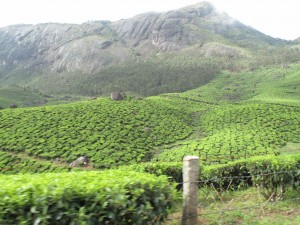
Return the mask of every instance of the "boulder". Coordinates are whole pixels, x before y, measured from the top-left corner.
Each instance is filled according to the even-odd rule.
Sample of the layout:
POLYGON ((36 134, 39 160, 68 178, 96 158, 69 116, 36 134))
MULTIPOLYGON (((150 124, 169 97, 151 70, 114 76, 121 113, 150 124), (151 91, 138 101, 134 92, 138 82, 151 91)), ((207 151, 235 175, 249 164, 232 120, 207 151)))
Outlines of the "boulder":
POLYGON ((17 104, 13 103, 11 105, 10 103, 10 108, 17 108, 17 104))
POLYGON ((69 165, 72 167, 78 167, 84 165, 82 166, 87 166, 89 161, 88 162, 88 158, 83 156, 82 156, 78 158, 69 165))
POLYGON ((116 101, 120 100, 124 100, 124 95, 121 94, 123 93, 116 92, 112 92, 111 95, 111 100, 115 100, 116 101))

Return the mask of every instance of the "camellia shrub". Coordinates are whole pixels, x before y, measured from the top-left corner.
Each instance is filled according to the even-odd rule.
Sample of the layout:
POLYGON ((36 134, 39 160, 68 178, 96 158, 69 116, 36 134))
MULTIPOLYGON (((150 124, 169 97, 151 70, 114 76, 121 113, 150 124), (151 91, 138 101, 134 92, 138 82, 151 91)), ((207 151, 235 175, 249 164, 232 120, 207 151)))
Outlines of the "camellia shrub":
POLYGON ((124 224, 159 224, 166 218, 168 211, 171 207, 175 196, 174 188, 164 176, 157 177, 150 174, 144 174, 132 171, 126 171, 110 170, 105 171, 58 173, 52 173, 29 175, 1 175, 0 178, 1 187, 0 192, 0 224, 12 225, 19 224, 25 225, 34 224, 68 225, 72 224, 77 225, 116 224, 120 225, 124 224))
MULTIPOLYGON (((30 173, 31 174, 35 173, 56 172, 67 172, 73 170, 70 166, 54 164, 50 162, 46 161, 37 160, 33 158, 25 157, 25 158, 20 156, 0 151, 0 174, 6 174, 6 175, 30 173)), ((76 169, 79 170, 79 168, 76 169)))
MULTIPOLYGON (((235 190, 254 186, 259 187, 260 192, 266 199, 277 200, 283 198, 285 191, 289 188, 300 188, 300 155, 278 156, 268 155, 270 156, 258 156, 246 159, 242 159, 225 164, 221 164, 206 166, 200 160, 200 166, 199 187, 212 187, 221 192, 228 190, 235 190)), ((145 172, 157 175, 165 175, 169 177, 169 179, 180 184, 176 187, 182 187, 182 163, 170 162, 160 162, 158 163, 147 163, 136 166, 132 166, 122 167, 126 170, 133 170, 141 172, 145 172)))
POLYGON ((163 100, 159 98, 139 100, 112 101, 109 99, 101 99, 93 101, 62 105, 10 110, 1 110, 0 115, 0 150, 17 154, 25 154, 31 157, 52 161, 58 159, 62 161, 70 163, 79 157, 84 156, 88 157, 94 168, 102 169, 143 162, 150 160, 152 156, 154 147, 160 146, 184 139, 189 136, 192 132, 190 125, 190 115, 183 109, 166 104, 163 104, 163 100))

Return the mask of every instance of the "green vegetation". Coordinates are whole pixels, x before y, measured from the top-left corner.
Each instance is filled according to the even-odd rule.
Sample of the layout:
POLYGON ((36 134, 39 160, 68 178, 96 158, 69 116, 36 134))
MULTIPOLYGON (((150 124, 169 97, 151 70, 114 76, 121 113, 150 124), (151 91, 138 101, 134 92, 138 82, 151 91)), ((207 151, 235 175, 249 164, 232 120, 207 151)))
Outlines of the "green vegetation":
POLYGON ((0 170, 2 174, 10 174, 29 173, 33 173, 54 172, 66 172, 71 170, 71 168, 63 165, 57 165, 52 162, 33 159, 29 157, 12 154, 5 152, 0 151, 0 170))
POLYGON ((198 155, 206 164, 215 163, 222 163, 241 158, 246 158, 257 155, 272 154, 280 154, 280 148, 286 144, 286 142, 300 143, 300 122, 298 118, 300 118, 300 108, 293 106, 287 106, 267 104, 244 104, 242 105, 229 105, 217 107, 205 113, 201 117, 200 126, 206 135, 206 137, 184 141, 172 146, 157 156, 156 161, 181 161, 184 155, 198 155))
MULTIPOLYGON (((117 170, 112 170, 107 183, 102 172, 57 174, 36 176, 25 175, 17 177, 0 175, 0 180, 8 177, 5 185, 9 185, 10 179, 20 180, 24 183, 36 180, 29 192, 16 192, 18 181, 10 192, 6 186, 0 193, 12 197, 0 207, 12 206, 9 210, 3 209, 3 220, 13 224, 28 220, 30 224, 34 223, 55 224, 52 220, 54 216, 59 219, 60 224, 68 224, 72 220, 76 224, 97 224, 96 219, 122 221, 125 225, 132 217, 131 204, 137 207, 133 212, 141 212, 142 217, 132 219, 138 223, 153 224, 162 222, 166 216, 170 205, 159 205, 157 210, 150 206, 161 192, 153 195, 156 185, 148 184, 136 189, 150 196, 146 205, 138 199, 138 203, 124 203, 127 198, 102 199, 99 208, 93 200, 98 192, 98 187, 102 187, 103 191, 113 190, 127 190, 136 190, 134 182, 140 181, 145 175, 134 176, 130 171, 134 171, 153 174, 157 176, 164 175, 177 184, 177 189, 181 190, 182 176, 182 158, 187 155, 200 155, 200 174, 199 183, 200 191, 205 207, 200 213, 204 212, 203 223, 212 224, 219 219, 209 214, 217 211, 216 206, 220 200, 222 208, 231 203, 226 199, 243 193, 251 195, 255 190, 259 195, 257 203, 270 202, 278 202, 298 192, 300 180, 299 173, 300 158, 299 153, 300 134, 299 75, 299 63, 283 68, 273 67, 261 68, 254 71, 226 72, 220 73, 205 85, 183 93, 171 93, 139 100, 130 96, 122 101, 112 101, 106 98, 63 105, 28 108, 4 109, 0 111, 0 171, 4 174, 57 172, 72 171, 68 164, 80 156, 87 156, 91 161, 89 169, 101 169, 122 166, 117 170), (33 198, 29 197, 29 193, 36 193, 44 199, 49 199, 45 193, 65 200, 57 206, 51 198, 48 205, 33 194, 33 198), (70 192, 58 188, 54 182, 51 190, 43 189, 45 183, 52 179, 63 187, 72 187, 70 192), (217 193, 219 200, 203 199, 203 193, 217 193), (116 178, 128 175, 130 179, 124 178, 126 182, 112 181, 113 173, 116 178), (86 185, 78 181, 78 188, 74 177, 86 179, 86 185), (100 216, 94 213, 93 209, 105 213, 100 216), (24 196, 14 200, 12 196, 24 196), (119 208, 110 208, 120 203, 119 208), (123 188, 127 181, 131 184, 123 188), (145 210, 155 210, 148 214, 145 210), (106 210, 116 213, 110 215, 106 210), (74 207, 66 211, 75 202, 74 207), (124 219, 115 215, 124 215, 124 219), (116 185, 114 189, 109 184, 116 185), (63 209, 68 213, 62 214, 63 209), (75 197, 69 197, 74 193, 75 197)), ((225 223, 234 221, 253 222, 250 217, 241 215, 242 210, 233 210, 225 213, 228 217, 220 217, 225 223)), ((275 206, 265 206, 265 210, 279 210, 286 204, 291 204, 288 199, 275 206)), ((291 221, 283 216, 281 222, 291 221)), ((264 221, 272 221, 272 218, 264 217, 264 221)), ((253 209, 250 213, 256 213, 258 209, 253 209)), ((236 207, 243 205, 237 201, 236 207)), ((165 191, 173 193, 171 188, 165 191)))
MULTIPOLYGON (((226 163, 227 164, 223 164, 204 166, 200 160, 200 168, 199 187, 211 188, 217 190, 221 193, 229 191, 248 188, 254 186, 260 189, 258 190, 265 198, 274 201, 282 199, 286 191, 293 188, 300 188, 300 175, 299 171, 300 163, 300 155, 284 156, 258 156, 226 163)), ((179 183, 181 188, 182 181, 182 163, 175 163, 147 163, 140 165, 122 167, 120 168, 126 171, 131 170, 159 175, 166 175, 175 182, 179 183)))
POLYGON ((166 217, 174 199, 174 188, 170 185, 165 177, 156 177, 152 175, 126 171, 126 172, 111 170, 110 171, 94 172, 85 172, 33 175, 13 175, 9 176, 1 175, 0 178, 1 187, 0 192, 0 224, 12 225, 19 224, 27 225, 32 224, 49 224, 54 225, 87 224, 93 225, 102 224, 160 224, 166 217))
POLYGON ((0 110, 3 108, 9 108, 11 104, 15 104, 18 107, 28 107, 46 105, 54 105, 66 103, 74 101, 78 101, 83 99, 83 97, 65 96, 54 96, 42 94, 42 93, 35 90, 28 89, 15 86, 10 86, 8 87, 0 88, 0 110))
MULTIPOLYGON (((224 193, 220 196, 217 191, 204 188, 199 190, 199 208, 198 212, 199 216, 198 218, 199 224, 204 225, 227 224, 247 224, 264 225, 269 224, 280 225, 284 224, 287 225, 296 225, 300 223, 300 218, 299 214, 300 210, 299 203, 299 190, 289 190, 286 194, 286 198, 280 201, 273 202, 264 200, 258 192, 257 188, 251 188, 244 190, 231 191, 224 193)), ((178 200, 176 204, 176 212, 170 215, 164 225, 181 225, 182 207, 182 201, 178 200)))
POLYGON ((286 143, 293 145, 298 146, 300 134, 300 120, 299 122, 300 112, 299 73, 300 69, 299 64, 287 66, 283 68, 271 67, 248 72, 235 73, 229 72, 224 72, 208 84, 196 89, 180 94, 166 94, 162 96, 168 101, 179 101, 186 102, 185 107, 189 109, 193 120, 193 134, 187 139, 161 148, 155 156, 153 161, 181 161, 184 155, 199 155, 205 164, 222 163, 241 158, 246 158, 257 155, 274 154, 283 154, 287 151, 285 147, 286 143))
POLYGON ((0 115, 1 120, 0 129, 0 148, 7 152, 24 153, 31 157, 52 161, 58 157, 61 162, 69 163, 80 156, 86 156, 91 159, 91 163, 94 168, 107 168, 134 163, 150 161, 181 161, 184 155, 198 155, 205 164, 225 163, 229 161, 260 155, 277 154, 283 153, 289 150, 283 150, 287 142, 297 146, 300 135, 300 111, 298 98, 299 70, 299 65, 295 64, 283 69, 272 67, 251 72, 236 73, 226 72, 220 75, 208 84, 197 89, 182 93, 165 94, 160 96, 137 100, 131 97, 124 101, 115 102, 107 99, 101 99, 73 104, 29 109, 17 109, 1 110, 0 115), (236 97, 228 97, 228 91, 232 92, 231 96, 241 96, 243 100, 236 97), (216 92, 221 86, 228 87, 216 92))
POLYGON ((196 89, 180 94, 180 97, 220 104, 225 104, 229 103, 251 101, 273 103, 300 105, 300 89, 299 87, 300 83, 299 79, 300 63, 288 65, 285 69, 278 65, 256 69, 252 71, 242 71, 237 73, 227 72, 221 73, 218 77, 207 84, 196 89))
POLYGON ((51 76, 45 75, 36 80, 31 86, 46 93, 55 94, 69 94, 93 96, 107 95, 114 91, 123 91, 135 93, 138 95, 148 96, 171 92, 180 92, 195 88, 208 82, 214 78, 214 76, 224 68, 230 67, 231 64, 235 64, 237 62, 230 62, 222 58, 205 58, 199 55, 181 54, 168 54, 164 55, 158 55, 146 57, 134 57, 122 63, 108 67, 96 74, 73 73, 72 76, 61 74, 58 76, 51 76), (56 82, 59 78, 60 82, 56 82))
POLYGON ((45 107, 26 109, 16 109, 2 110, 0 113, 1 124, 0 125, 0 145, 2 150, 19 153, 27 153, 28 155, 48 160, 59 158, 64 161, 70 162, 74 160, 78 157, 84 155, 91 159, 93 167, 98 168, 107 168, 118 165, 147 161, 151 158, 153 148, 160 145, 174 142, 174 141, 186 138, 192 131, 189 125, 190 118, 184 109, 180 109, 162 104, 160 99, 153 98, 146 100, 139 100, 113 101, 106 99, 99 100, 52 107, 45 107))

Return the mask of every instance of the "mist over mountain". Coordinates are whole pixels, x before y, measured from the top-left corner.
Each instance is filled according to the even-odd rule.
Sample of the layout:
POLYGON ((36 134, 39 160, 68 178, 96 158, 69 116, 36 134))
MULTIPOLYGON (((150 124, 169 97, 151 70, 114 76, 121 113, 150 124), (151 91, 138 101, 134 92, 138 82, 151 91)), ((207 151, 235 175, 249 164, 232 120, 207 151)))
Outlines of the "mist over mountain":
POLYGON ((185 7, 180 9, 162 13, 149 13, 138 15, 132 18, 115 22, 105 21, 87 22, 79 25, 50 23, 34 25, 17 25, 0 28, 0 80, 1 86, 16 85, 20 87, 34 88, 47 93, 63 93, 91 95, 106 93, 115 90, 131 91, 145 95, 157 94, 169 91, 183 91, 206 82, 231 61, 250 59, 263 49, 268 50, 288 45, 288 41, 273 38, 262 33, 233 19, 227 14, 218 12, 213 5, 207 2, 202 2, 195 5, 185 7), (191 73, 187 68, 187 63, 196 59, 202 63, 194 63, 194 69, 191 73), (148 88, 154 91, 142 91, 148 88), (207 73, 199 72, 207 69, 207 73), (186 73, 182 76, 176 73, 186 73), (215 65, 224 65, 219 67, 215 65), (190 78, 189 82, 185 81, 190 78))

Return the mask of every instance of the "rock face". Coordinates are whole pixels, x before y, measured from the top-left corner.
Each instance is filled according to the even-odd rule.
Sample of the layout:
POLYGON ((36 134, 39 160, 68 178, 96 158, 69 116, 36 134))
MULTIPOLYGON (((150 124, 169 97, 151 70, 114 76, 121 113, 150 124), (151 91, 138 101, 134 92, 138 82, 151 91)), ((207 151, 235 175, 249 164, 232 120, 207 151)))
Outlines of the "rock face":
POLYGON ((10 108, 17 108, 17 105, 15 103, 11 103, 13 104, 10 104, 10 108))
POLYGON ((0 52, 0 67, 22 66, 24 70, 33 69, 37 69, 43 67, 48 67, 53 72, 71 72, 79 70, 83 72, 90 73, 100 69, 101 67, 111 63, 121 61, 124 57, 128 56, 128 52, 123 44, 118 43, 113 39, 106 36, 105 31, 111 22, 106 22, 100 21, 100 22, 81 24, 82 25, 66 24, 58 24, 20 25, 0 28, 0 48, 4 50, 0 52), (111 47, 116 47, 120 51, 117 55, 108 50, 111 47))
POLYGON ((198 20, 208 19, 216 16, 217 14, 213 6, 210 3, 204 2, 195 5, 164 13, 156 14, 151 13, 139 15, 131 19, 120 21, 112 24, 112 28, 116 31, 118 35, 127 41, 131 45, 135 47, 142 47, 147 43, 148 48, 155 48, 156 50, 167 51, 180 50, 192 44, 198 43, 200 44, 205 41, 205 36, 196 28, 200 25, 198 20))
MULTIPOLYGON (((240 42, 244 45, 245 40, 252 40, 254 44, 258 43, 266 45, 276 40, 240 23, 223 13, 219 13, 210 3, 203 2, 198 4, 163 13, 150 13, 138 15, 132 18, 115 22, 105 21, 88 22, 79 25, 73 24, 59 24, 53 23, 34 25, 17 25, 0 28, 0 85, 16 84, 20 86, 19 82, 34 84, 34 82, 46 83, 49 77, 54 77, 59 82, 62 77, 70 77, 74 74, 80 74, 84 76, 98 73, 108 66, 116 65, 136 56, 145 57, 158 53, 171 52, 178 52, 193 48, 197 49, 209 42, 222 41, 236 45, 240 42)), ((207 55, 215 54, 212 49, 205 48, 202 54, 207 55)), ((231 50, 222 47, 223 54, 232 54, 231 50)))
POLYGON ((72 167, 87 166, 89 161, 88 162, 88 158, 83 156, 80 157, 71 163, 70 166, 72 167))
POLYGON ((122 93, 116 92, 112 92, 111 95, 111 100, 117 101, 122 100, 124 100, 124 95, 122 93))

